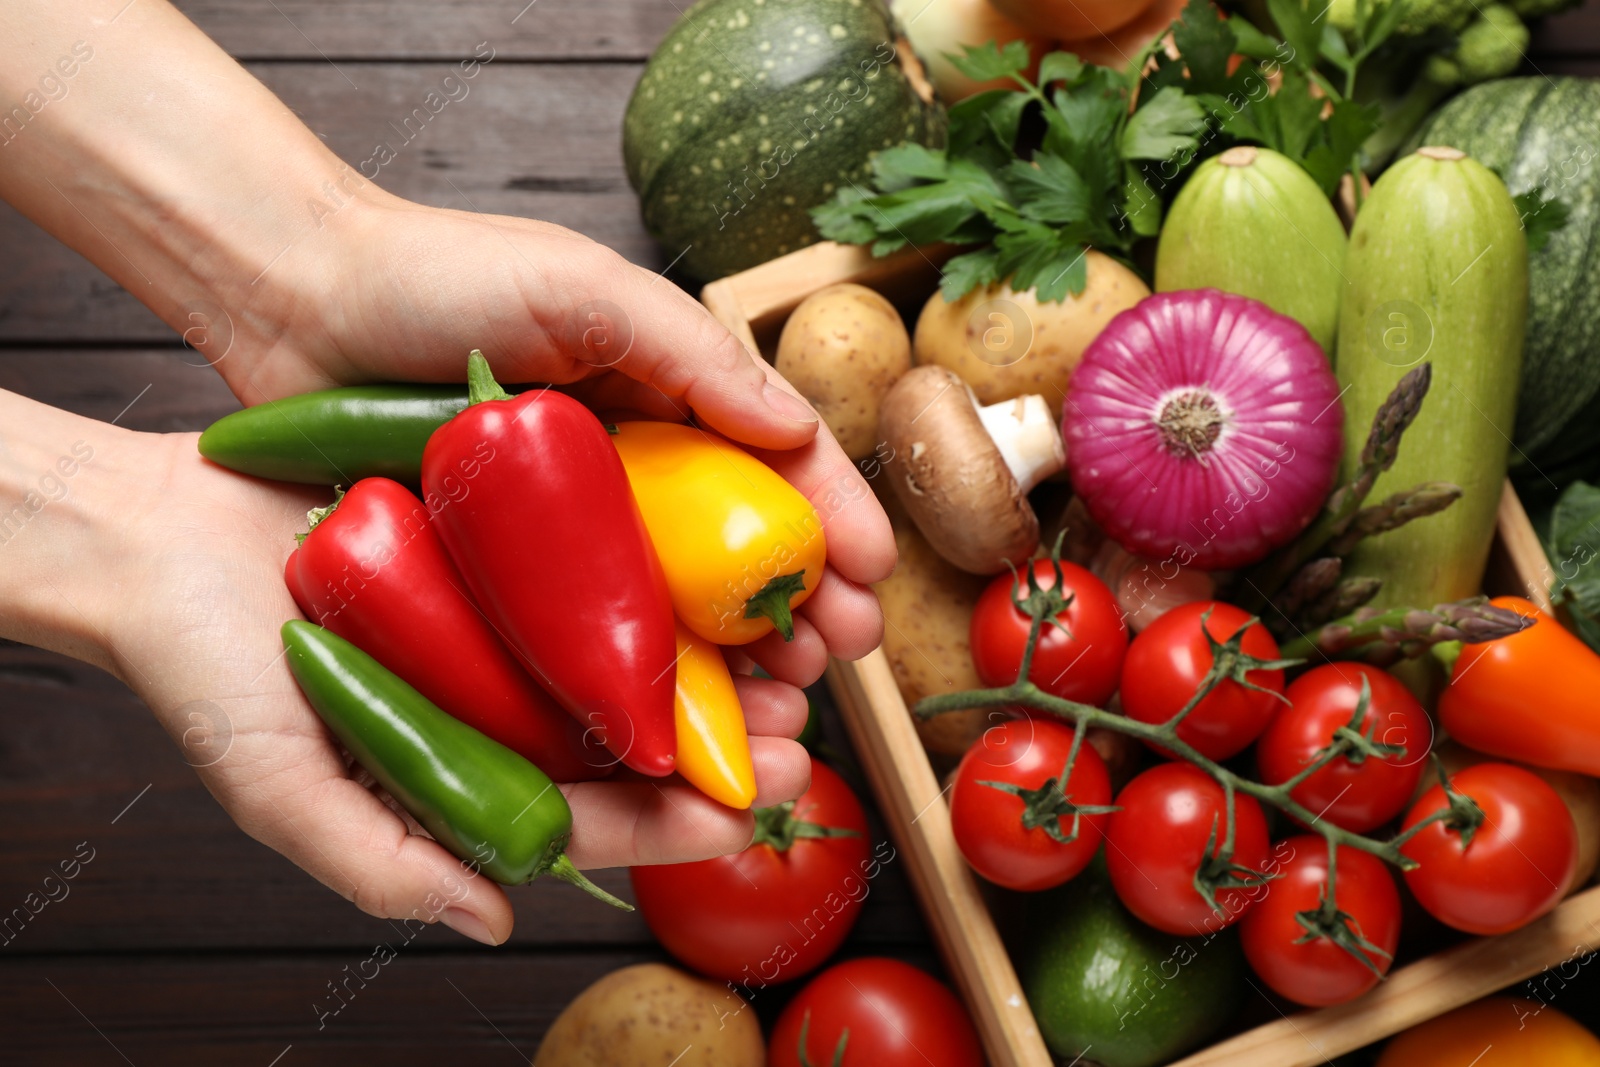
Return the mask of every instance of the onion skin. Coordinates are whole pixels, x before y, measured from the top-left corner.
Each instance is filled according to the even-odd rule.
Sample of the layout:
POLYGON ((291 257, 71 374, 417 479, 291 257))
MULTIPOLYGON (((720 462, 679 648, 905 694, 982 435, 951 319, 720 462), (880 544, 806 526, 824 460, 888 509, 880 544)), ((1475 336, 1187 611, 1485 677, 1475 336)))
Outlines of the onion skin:
POLYGON ((1343 414, 1336 381, 1321 347, 1298 322, 1246 297, 1203 288, 1157 294, 1115 317, 1089 347, 1069 383, 1062 425, 1073 486, 1104 531, 1131 553, 1210 571, 1251 564, 1295 537, 1316 517, 1332 487, 1342 449, 1343 414))

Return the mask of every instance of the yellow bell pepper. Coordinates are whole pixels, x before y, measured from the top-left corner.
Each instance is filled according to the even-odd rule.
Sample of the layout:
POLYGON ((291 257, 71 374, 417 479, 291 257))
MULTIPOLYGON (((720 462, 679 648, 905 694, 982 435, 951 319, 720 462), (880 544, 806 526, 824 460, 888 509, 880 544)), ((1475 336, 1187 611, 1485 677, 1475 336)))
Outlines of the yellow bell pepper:
POLYGON ((691 426, 657 422, 618 423, 611 439, 618 451, 664 571, 676 614, 696 635, 719 645, 743 645, 777 629, 789 641, 793 634, 791 609, 805 601, 821 578, 827 555, 821 520, 809 500, 765 464, 720 437, 691 426))
POLYGON ((744 717, 729 669, 719 647, 695 635, 678 620, 675 713, 678 773, 712 799, 735 809, 747 809, 755 798, 756 788, 744 717))

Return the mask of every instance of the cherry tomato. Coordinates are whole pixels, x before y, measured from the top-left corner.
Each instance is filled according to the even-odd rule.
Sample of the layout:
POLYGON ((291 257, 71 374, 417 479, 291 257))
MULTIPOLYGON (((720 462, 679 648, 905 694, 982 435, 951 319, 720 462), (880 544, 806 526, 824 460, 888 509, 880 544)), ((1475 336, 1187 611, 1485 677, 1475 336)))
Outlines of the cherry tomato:
MULTIPOLYGON (((1121 699, 1124 712, 1138 721, 1156 724, 1168 721, 1191 700, 1214 661, 1201 626, 1201 619, 1209 611, 1206 632, 1223 643, 1243 628, 1252 616, 1235 606, 1215 601, 1197 601, 1172 608, 1149 625, 1133 641, 1122 664, 1121 699)), ((1240 752, 1258 737, 1282 705, 1283 674, 1282 670, 1252 670, 1245 679, 1269 692, 1254 691, 1230 679, 1222 681, 1178 726, 1178 737, 1212 760, 1223 760, 1240 752)), ((1265 627, 1256 622, 1242 640, 1242 652, 1262 660, 1278 659, 1279 647, 1265 627)))
POLYGON ((1247 959, 1259 976, 1278 994, 1306 1006, 1324 1006, 1346 1002, 1373 987, 1390 968, 1400 932, 1400 896, 1385 862, 1368 853, 1347 847, 1339 848, 1336 877, 1336 906, 1350 916, 1352 930, 1382 951, 1366 951, 1378 974, 1325 935, 1301 942, 1307 931, 1296 918, 1299 913, 1319 910, 1328 876, 1328 848, 1324 837, 1303 834, 1277 843, 1270 864, 1276 877, 1240 925, 1240 939, 1247 959))
MULTIPOLYGON (((1213 910, 1193 885, 1214 832, 1210 856, 1219 854, 1228 831, 1224 788, 1202 770, 1181 761, 1152 766, 1128 783, 1115 800, 1120 809, 1111 815, 1106 832, 1108 871, 1117 894, 1135 916, 1162 931, 1182 936, 1216 931, 1240 919, 1264 891, 1262 887, 1221 889, 1214 895, 1222 913, 1213 910)), ((1251 796, 1235 795, 1236 836, 1233 864, 1260 872, 1269 854, 1269 837, 1260 804, 1251 796)))
POLYGON ((914 966, 892 959, 867 957, 832 966, 812 979, 785 1008, 771 1033, 768 1067, 826 1067, 833 1064, 842 1040, 844 1048, 839 1067, 983 1067, 985 1061, 976 1031, 963 1005, 947 986, 914 966), (806 1046, 802 1059, 800 1041, 802 1026, 806 1028, 806 1046))
MULTIPOLYGON (((1120 607, 1108 587, 1087 569, 1062 561, 1063 586, 1069 596, 1068 607, 1042 629, 1028 678, 1047 692, 1064 699, 1101 706, 1115 693, 1129 638, 1120 607)), ((979 598, 971 619, 970 638, 974 667, 986 686, 1003 686, 1016 682, 1032 620, 1012 603, 1012 575, 1006 574, 994 579, 979 598)), ((1031 565, 1041 588, 1052 588, 1055 583, 1054 567, 1049 560, 1037 560, 1031 565)), ((1019 592, 1028 595, 1025 574, 1021 575, 1019 592)))
POLYGON ((1346 829, 1363 834, 1390 821, 1404 809, 1428 764, 1426 758, 1432 743, 1432 726, 1425 712, 1407 688, 1389 673, 1365 664, 1337 663, 1313 668, 1290 684, 1286 692, 1290 705, 1281 707, 1256 745, 1256 756, 1261 782, 1274 785, 1287 781, 1308 766, 1349 722, 1360 698, 1363 678, 1370 686, 1370 699, 1361 732, 1375 743, 1404 746, 1405 754, 1381 757, 1341 755, 1294 788, 1291 797, 1314 814, 1346 829))
MULTIPOLYGON (((1092 859, 1101 842, 1108 814, 1079 815, 1076 838, 1068 844, 1054 838, 1042 824, 1030 828, 1023 822, 1026 805, 1022 797, 985 783, 997 782, 1035 791, 1063 772, 1075 734, 1071 727, 1042 718, 1010 720, 990 728, 968 751, 959 766, 951 796, 951 816, 956 842, 971 866, 987 880, 1014 890, 1035 891, 1058 885, 1077 875, 1092 859)), ((1079 747, 1071 776, 1063 790, 1058 782, 1052 792, 1080 806, 1106 806, 1111 802, 1111 786, 1106 763, 1089 743, 1079 747)), ((1073 816, 1057 815, 1056 825, 1063 836, 1073 835, 1073 816)), ((1048 811, 1049 794, 1033 800, 1034 809, 1048 811)))
POLYGON ((794 979, 820 966, 841 945, 854 923, 881 863, 870 851, 867 825, 861 804, 837 772, 813 759, 811 786, 787 812, 773 817, 758 811, 758 821, 778 824, 740 853, 693 863, 631 867, 630 875, 639 911, 663 946, 686 965, 716 979, 769 983, 794 979), (783 825, 788 819, 849 832, 844 836, 788 836, 783 825))
MULTIPOLYGON (((1516 929, 1552 910, 1561 899, 1577 865, 1578 835, 1571 813, 1552 786, 1528 770, 1507 764, 1485 763, 1468 767, 1450 776, 1453 789, 1477 802, 1485 818, 1466 846, 1447 820, 1431 823, 1401 847, 1404 854, 1421 865, 1405 874, 1410 889, 1424 909, 1445 924, 1474 934, 1493 935, 1516 929)), ((1422 796, 1407 815, 1403 831, 1449 804, 1443 787, 1436 785, 1422 796)))

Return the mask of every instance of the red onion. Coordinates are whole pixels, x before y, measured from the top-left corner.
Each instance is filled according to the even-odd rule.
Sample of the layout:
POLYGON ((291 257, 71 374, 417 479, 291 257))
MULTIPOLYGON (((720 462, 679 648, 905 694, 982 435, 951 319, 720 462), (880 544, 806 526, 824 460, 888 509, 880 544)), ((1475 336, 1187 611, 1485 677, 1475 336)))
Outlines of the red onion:
POLYGON ((1062 418, 1072 484, 1104 531, 1132 553, 1205 569, 1227 569, 1252 563, 1296 536, 1318 514, 1332 486, 1341 452, 1343 416, 1336 380, 1319 345, 1298 322, 1246 297, 1206 289, 1156 294, 1116 316, 1088 348, 1070 380, 1062 418))

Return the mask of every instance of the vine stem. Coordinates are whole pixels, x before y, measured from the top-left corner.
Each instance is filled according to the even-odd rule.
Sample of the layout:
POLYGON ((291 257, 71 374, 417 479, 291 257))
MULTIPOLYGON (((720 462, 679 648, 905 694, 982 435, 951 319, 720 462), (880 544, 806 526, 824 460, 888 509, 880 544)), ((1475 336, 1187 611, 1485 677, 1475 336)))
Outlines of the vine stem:
POLYGON ((1278 809, 1335 844, 1367 852, 1405 871, 1417 866, 1416 862, 1403 855, 1394 842, 1376 840, 1331 824, 1293 799, 1290 789, 1343 753, 1342 747, 1332 744, 1295 778, 1278 786, 1269 786, 1236 773, 1204 755, 1179 738, 1175 730, 1166 723, 1151 724, 1046 693, 1025 679, 1009 686, 930 696, 918 702, 914 713, 923 720, 956 710, 1022 707, 1072 721, 1079 732, 1093 726, 1130 736, 1165 749, 1203 770, 1227 790, 1247 795, 1278 809))

